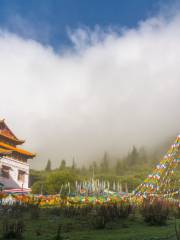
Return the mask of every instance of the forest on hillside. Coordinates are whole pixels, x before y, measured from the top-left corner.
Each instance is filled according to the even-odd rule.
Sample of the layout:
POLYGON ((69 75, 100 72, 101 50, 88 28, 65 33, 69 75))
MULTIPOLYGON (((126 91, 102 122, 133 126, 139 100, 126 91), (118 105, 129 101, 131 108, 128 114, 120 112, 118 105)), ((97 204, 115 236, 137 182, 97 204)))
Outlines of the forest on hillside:
POLYGON ((158 148, 153 151, 149 152, 144 148, 137 149, 139 148, 133 146, 131 151, 125 156, 117 159, 113 159, 106 151, 99 161, 92 161, 91 164, 79 166, 73 158, 71 165, 68 165, 65 159, 60 160, 59 167, 52 169, 52 163, 50 159, 47 162, 45 169, 40 171, 35 170, 31 169, 30 174, 30 185, 32 189, 33 193, 52 194, 59 193, 62 185, 64 186, 68 183, 70 184, 72 193, 75 189, 75 181, 85 181, 92 178, 110 182, 109 183, 111 189, 114 183, 120 183, 121 185, 122 191, 126 191, 130 192, 137 187, 152 170, 161 158, 165 152, 165 149, 168 148, 169 143, 166 143, 162 148, 158 148))

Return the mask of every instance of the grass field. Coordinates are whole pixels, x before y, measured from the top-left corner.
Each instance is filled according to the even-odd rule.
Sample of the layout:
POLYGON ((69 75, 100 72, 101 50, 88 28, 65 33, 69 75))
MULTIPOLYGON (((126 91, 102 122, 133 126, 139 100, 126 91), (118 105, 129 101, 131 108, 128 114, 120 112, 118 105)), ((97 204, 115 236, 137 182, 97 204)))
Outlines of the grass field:
MULTIPOLYGON (((144 240, 177 239, 175 236, 175 227, 174 220, 170 219, 165 226, 150 226, 143 221, 142 217, 138 216, 131 216, 126 220, 121 220, 110 222, 107 225, 105 229, 93 229, 87 217, 82 218, 76 217, 70 218, 59 216, 57 212, 54 211, 52 212, 44 210, 40 210, 38 214, 36 212, 32 213, 26 212, 21 212, 11 215, 11 213, 1 216, 0 220, 1 226, 1 234, 2 236, 3 227, 5 222, 14 223, 19 220, 23 222, 24 226, 23 239, 28 240, 51 240, 55 239, 57 240, 61 239, 78 240, 140 240, 144 240), (61 226, 61 233, 59 237, 57 237, 58 226, 61 226)), ((180 223, 179 219, 177 222, 180 223)))

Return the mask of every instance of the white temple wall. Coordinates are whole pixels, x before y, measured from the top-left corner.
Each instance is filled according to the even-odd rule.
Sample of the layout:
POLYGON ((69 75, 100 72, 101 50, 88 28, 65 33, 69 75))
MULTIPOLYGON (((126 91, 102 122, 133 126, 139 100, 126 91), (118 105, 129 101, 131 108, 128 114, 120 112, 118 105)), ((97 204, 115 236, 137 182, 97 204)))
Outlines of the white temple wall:
POLYGON ((22 188, 26 189, 30 186, 28 186, 29 182, 29 164, 27 163, 21 162, 17 160, 12 159, 7 157, 4 157, 0 159, 0 168, 1 170, 3 165, 4 166, 11 168, 9 170, 9 178, 6 178, 2 176, 2 172, 0 175, 0 182, 4 184, 5 188, 5 189, 16 188, 22 188), (23 180, 18 180, 18 174, 19 170, 25 172, 23 180))

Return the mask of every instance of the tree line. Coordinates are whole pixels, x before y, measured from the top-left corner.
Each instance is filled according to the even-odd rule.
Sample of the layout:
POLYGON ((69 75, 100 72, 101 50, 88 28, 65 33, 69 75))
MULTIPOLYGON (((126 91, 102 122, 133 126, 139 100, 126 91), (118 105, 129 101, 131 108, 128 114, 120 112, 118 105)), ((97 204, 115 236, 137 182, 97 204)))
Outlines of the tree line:
POLYGON ((30 182, 32 189, 34 193, 46 193, 51 194, 58 193, 62 185, 69 183, 71 184, 72 192, 74 187, 75 181, 83 181, 90 178, 95 178, 107 180, 111 183, 115 181, 121 181, 123 186, 128 186, 129 191, 133 190, 137 185, 141 183, 155 164, 159 159, 159 155, 152 153, 147 153, 146 149, 144 148, 137 149, 134 145, 131 151, 125 156, 120 158, 114 159, 106 152, 103 155, 101 161, 92 161, 89 165, 83 166, 78 166, 74 158, 69 166, 64 158, 61 160, 58 168, 52 170, 52 163, 50 159, 47 162, 45 169, 41 171, 31 170, 30 173, 30 182))

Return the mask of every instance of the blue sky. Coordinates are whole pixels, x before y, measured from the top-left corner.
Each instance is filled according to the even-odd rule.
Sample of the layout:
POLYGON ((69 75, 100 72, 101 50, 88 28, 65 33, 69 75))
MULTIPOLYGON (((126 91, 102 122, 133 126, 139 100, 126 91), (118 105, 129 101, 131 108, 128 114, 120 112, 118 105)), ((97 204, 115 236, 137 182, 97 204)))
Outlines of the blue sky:
POLYGON ((96 25, 98 25, 102 28, 113 27, 125 27, 132 28, 137 26, 138 22, 156 14, 162 6, 172 4, 172 0, 117 0, 38 0, 0 0, 0 27, 16 33, 26 38, 31 38, 41 42, 41 43, 50 45, 55 49, 65 45, 67 46, 72 45, 67 33, 67 29, 73 30, 79 27, 87 27, 93 30, 96 25))

